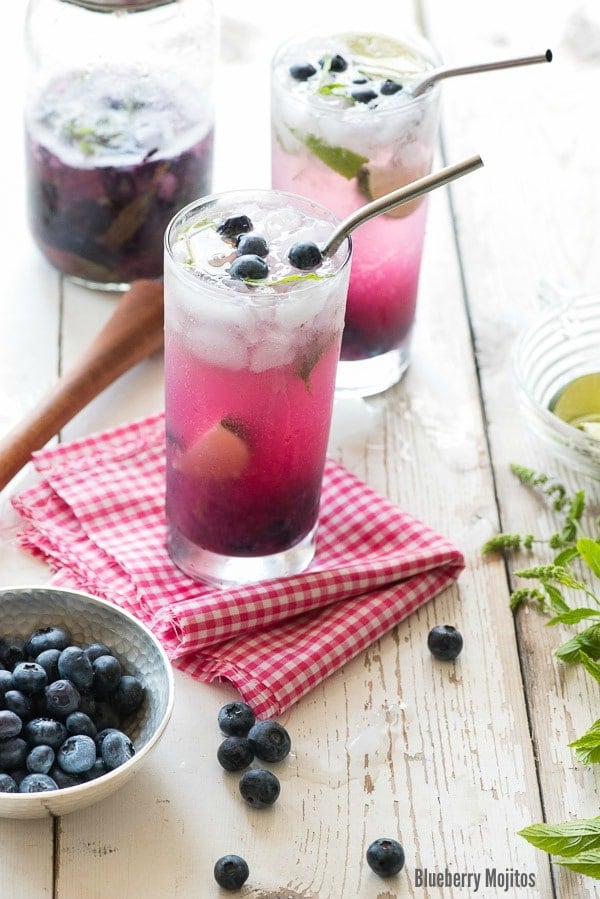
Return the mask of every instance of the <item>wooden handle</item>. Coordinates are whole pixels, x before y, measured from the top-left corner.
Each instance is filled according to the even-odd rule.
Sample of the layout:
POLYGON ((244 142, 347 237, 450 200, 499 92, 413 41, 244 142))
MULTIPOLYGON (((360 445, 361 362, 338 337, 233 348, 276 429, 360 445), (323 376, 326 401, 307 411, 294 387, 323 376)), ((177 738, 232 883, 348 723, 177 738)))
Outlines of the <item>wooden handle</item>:
POLYGON ((0 442, 0 489, 4 488, 30 459, 32 452, 41 448, 67 423, 93 399, 120 376, 140 361, 162 346, 164 314, 162 283, 150 280, 139 280, 121 297, 110 319, 72 369, 65 373, 52 389, 0 442))

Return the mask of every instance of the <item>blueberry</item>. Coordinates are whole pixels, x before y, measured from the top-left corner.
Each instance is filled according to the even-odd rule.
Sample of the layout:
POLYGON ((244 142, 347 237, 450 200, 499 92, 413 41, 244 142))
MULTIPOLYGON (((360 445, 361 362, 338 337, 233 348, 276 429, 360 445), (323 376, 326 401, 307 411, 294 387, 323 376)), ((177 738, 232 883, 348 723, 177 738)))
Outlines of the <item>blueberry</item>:
POLYGON ((44 651, 51 649, 57 649, 61 651, 67 647, 71 641, 70 634, 64 628, 54 626, 39 629, 32 633, 26 641, 26 649, 29 657, 34 658, 44 651))
POLYGON ((58 659, 62 650, 56 648, 52 648, 44 650, 35 657, 35 662, 43 668, 46 672, 48 684, 53 681, 59 679, 58 664, 58 659))
POLYGON ((97 703, 95 697, 90 693, 86 691, 80 691, 80 700, 78 710, 88 716, 94 720, 97 712, 97 703))
MULTIPOLYGON (((334 54, 329 60, 328 70, 331 72, 335 72, 340 73, 346 71, 348 64, 344 57, 339 54, 334 54)), ((327 64, 328 59, 324 57, 319 60, 319 64, 322 68, 327 64)))
POLYGON ((228 771, 240 771, 248 767, 252 762, 254 758, 254 752, 247 738, 239 736, 227 736, 220 744, 217 751, 217 758, 222 767, 228 771))
POLYGON ((378 95, 376 91, 368 87, 357 87, 350 92, 350 96, 357 102, 366 104, 377 98, 378 95))
POLYGON ((402 84, 391 79, 387 79, 382 82, 380 89, 380 94, 387 96, 392 95, 403 89, 402 88, 402 84))
POLYGON ((0 669, 0 701, 3 701, 7 691, 12 689, 12 676, 11 672, 5 669, 0 669))
POLYGON ((95 764, 88 772, 84 772, 83 776, 86 782, 97 779, 107 773, 107 770, 101 758, 99 760, 97 757, 95 764))
POLYGON ((19 715, 7 709, 0 711, 0 739, 4 739, 16 736, 22 731, 22 721, 19 715))
POLYGON ((255 722, 255 716, 251 707, 246 703, 239 701, 232 701, 222 706, 218 713, 218 723, 221 730, 225 735, 240 736, 245 736, 248 732, 255 722))
POLYGON ((430 651, 435 658, 446 661, 456 659, 460 653, 463 647, 463 638, 459 631, 450 625, 437 625, 430 630, 428 637, 427 644, 430 651))
POLYGON ((97 748, 97 752, 100 753, 101 751, 102 742, 109 733, 116 733, 120 732, 118 728, 114 727, 107 727, 98 731, 94 739, 97 748))
POLYGON ((291 747, 291 739, 286 729, 275 720, 264 720, 256 723, 248 733, 248 741, 256 757, 262 761, 271 762, 279 762, 289 754, 291 747))
POLYGON ((93 674, 92 689, 94 695, 101 698, 105 698, 114 693, 118 686, 122 673, 121 666, 117 658, 111 655, 100 655, 92 663, 93 674))
POLYGON ((47 745, 56 750, 64 741, 68 735, 65 724, 53 718, 48 718, 38 717, 26 723, 24 729, 24 734, 30 746, 47 745))
POLYGON ((92 663, 81 647, 77 646, 68 646, 61 653, 58 660, 58 667, 59 673, 62 678, 68 679, 79 689, 87 690, 92 686, 93 674, 92 663))
POLYGON ((255 768, 246 771, 242 774, 239 783, 239 789, 241 794, 245 801, 255 808, 264 808, 272 805, 277 799, 280 793, 280 783, 277 777, 271 772, 265 769, 255 768))
POLYGON ((29 718, 32 713, 32 702, 30 697, 18 690, 11 689, 5 693, 4 702, 6 708, 16 713, 22 719, 29 718))
POLYGON ((54 764, 50 770, 49 775, 55 782, 60 789, 67 788, 79 785, 88 777, 89 772, 77 775, 68 774, 61 769, 57 764, 54 764))
POLYGON ((289 67, 289 73, 296 81, 306 81, 316 73, 316 68, 310 63, 302 63, 300 64, 294 64, 289 67))
POLYGON ((7 771, 25 766, 25 762, 28 752, 28 747, 26 741, 19 736, 15 736, 4 740, 0 742, 0 770, 7 771))
POLYGON ((259 256, 255 254, 245 254, 237 257, 230 265, 228 272, 231 277, 238 280, 244 280, 248 279, 257 280, 266 278, 269 270, 265 261, 259 256))
POLYGON ((385 838, 379 838, 372 843, 368 848, 366 854, 366 859, 368 864, 375 873, 382 877, 386 877, 395 875, 403 868, 405 860, 405 854, 403 848, 399 842, 393 839, 385 838))
POLYGON ((117 711, 113 708, 111 704, 105 701, 97 701, 95 712, 93 716, 93 720, 98 732, 104 731, 108 729, 117 729, 120 724, 120 717, 117 711))
POLYGON ((49 745, 39 745, 32 748, 28 754, 25 761, 27 770, 31 773, 35 773, 48 774, 54 763, 55 759, 55 752, 49 745))
POLYGON ((352 84, 358 84, 360 85, 368 83, 369 79, 365 76, 358 76, 352 79, 352 84))
POLYGON ((246 881, 249 875, 249 868, 246 862, 242 857, 233 854, 229 854, 218 859, 214 866, 214 876, 216 881, 219 886, 226 890, 231 891, 239 890, 246 881))
POLYGON ((20 784, 19 793, 31 793, 51 791, 58 789, 58 785, 49 775, 45 774, 31 773, 24 777, 20 784))
POLYGON ((97 732, 96 726, 88 715, 80 711, 69 713, 65 721, 66 730, 69 735, 83 734, 95 739, 97 732))
POLYGON ((55 714, 65 717, 72 712, 78 710, 80 698, 80 695, 77 689, 69 679, 59 679, 48 685, 45 689, 46 706, 47 710, 50 715, 55 714))
POLYGON ((111 698, 111 702, 117 713, 124 717, 129 716, 139 709, 143 701, 145 693, 144 688, 140 680, 136 677, 132 675, 122 675, 115 691, 111 698))
POLYGON ((112 654, 110 648, 103 643, 99 642, 89 644, 83 647, 83 652, 85 653, 92 663, 100 656, 111 656, 112 654))
POLYGON ((48 678, 46 671, 42 666, 35 662, 21 662, 16 664, 12 674, 14 687, 27 695, 31 695, 42 691, 47 684, 48 678))
POLYGON ((11 671, 17 663, 27 660, 27 653, 24 639, 17 635, 7 635, 0 638, 0 663, 7 669, 11 671))
POLYGON ((253 226, 249 217, 245 215, 240 215, 227 218, 216 227, 217 233, 221 235, 224 239, 231 240, 237 239, 241 234, 249 232, 253 230, 253 226))
POLYGON ((0 792, 14 793, 18 792, 18 786, 15 780, 9 775, 4 773, 0 773, 0 792))
POLYGON ((78 774, 90 770, 93 766, 96 760, 96 745, 94 741, 91 737, 80 734, 68 737, 61 745, 56 754, 56 760, 60 768, 68 774, 78 774))
POLYGON ((266 257, 270 251, 266 239, 261 235, 251 233, 242 235, 237 242, 237 248, 239 255, 253 254, 262 257, 266 257))
POLYGON ((100 748, 102 760, 107 771, 115 769, 129 760, 135 755, 135 748, 132 742, 126 734, 117 730, 114 730, 105 735, 100 748))
POLYGON ((321 265, 323 257, 319 248, 314 242, 298 242, 291 247, 288 254, 288 259, 292 266, 301 270, 308 270, 316 268, 321 265))

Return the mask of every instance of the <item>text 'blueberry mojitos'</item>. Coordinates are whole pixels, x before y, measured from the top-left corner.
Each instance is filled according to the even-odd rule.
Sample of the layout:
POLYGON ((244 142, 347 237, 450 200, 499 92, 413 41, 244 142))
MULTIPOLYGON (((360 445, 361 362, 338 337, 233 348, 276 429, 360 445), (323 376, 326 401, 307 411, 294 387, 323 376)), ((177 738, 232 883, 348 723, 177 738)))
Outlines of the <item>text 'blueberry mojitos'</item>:
POLYGON ((165 307, 166 505, 169 553, 179 567, 193 577, 219 584, 261 580, 302 571, 313 558, 321 490, 350 269, 350 242, 348 238, 331 258, 311 257, 311 251, 324 243, 340 220, 332 212, 308 200, 279 191, 238 191, 201 199, 181 211, 167 228, 164 275, 165 307))
POLYGON ((162 277, 164 231, 172 216, 187 203, 212 190, 213 106, 216 30, 211 0, 129 0, 118 4, 113 0, 29 0, 26 31, 29 63, 28 93, 25 113, 27 182, 30 227, 37 244, 49 262, 61 272, 91 287, 123 289, 135 279, 162 277))
MULTIPOLYGON (((399 40, 383 35, 354 32, 292 39, 276 52, 272 65, 272 186, 320 200, 343 218, 362 205, 430 173, 438 124, 439 86, 434 86, 416 99, 410 90, 440 61, 435 51, 422 39, 399 40)), ((340 391, 361 396, 381 392, 397 381, 408 364, 410 339, 414 322, 428 199, 421 197, 370 221, 353 236, 353 261, 337 385, 340 391)))

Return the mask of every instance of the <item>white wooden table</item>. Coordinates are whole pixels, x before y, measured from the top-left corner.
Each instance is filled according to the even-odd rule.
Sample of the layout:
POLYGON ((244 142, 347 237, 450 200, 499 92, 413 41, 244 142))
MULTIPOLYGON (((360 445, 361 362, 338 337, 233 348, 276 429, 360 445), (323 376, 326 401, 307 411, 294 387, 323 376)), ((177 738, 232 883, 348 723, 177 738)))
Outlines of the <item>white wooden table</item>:
MULTIPOLYGON (((20 822, 0 820, 0 898, 102 899, 113 894, 142 899, 208 899, 221 894, 212 877, 213 862, 227 851, 246 856, 252 871, 242 895, 256 899, 448 899, 466 896, 589 899, 600 894, 598 882, 559 869, 515 833, 529 823, 598 815, 599 769, 580 765, 567 744, 598 719, 598 692, 590 677, 558 665, 551 652, 566 635, 548 627, 537 611, 525 608, 514 618, 507 603, 512 583, 501 558, 482 558, 479 547, 497 529, 551 533, 553 517, 509 472, 510 461, 559 474, 571 488, 581 483, 547 457, 519 419, 510 367, 513 339, 542 307, 541 283, 579 293, 600 289, 600 161, 596 135, 600 72, 600 21, 595 6, 567 0, 427 0, 397 12, 387 2, 360 19, 361 3, 327 4, 311 0, 276 14, 273 4, 222 3, 223 33, 215 190, 268 185, 268 57, 289 29, 307 26, 424 27, 449 63, 475 62, 554 50, 553 65, 452 79, 443 87, 443 129, 439 161, 448 164, 480 152, 486 168, 432 195, 412 366, 401 384, 383 396, 336 410, 330 452, 365 481, 456 542, 468 564, 456 587, 434 600, 300 701, 283 719, 294 740, 293 754, 279 771, 283 793, 275 808, 256 815, 236 797, 236 783, 216 763, 216 711, 233 692, 176 675, 176 707, 167 735, 142 772, 117 795, 85 811, 55 820, 20 822), (535 885, 520 889, 417 886, 415 868, 457 872, 516 869, 534 875, 535 885), (397 833, 406 850, 407 868, 391 882, 378 879, 367 868, 363 854, 372 838, 397 833), (462 631, 466 644, 457 666, 434 664, 425 649, 427 633, 435 623, 452 623, 462 631)), ((1 3, 0 62, 3 88, 0 239, 3 287, 0 320, 0 432, 8 430, 74 360, 109 316, 116 299, 69 284, 50 269, 37 252, 26 229, 21 128, 23 53, 21 31, 22 3, 1 3)), ((158 354, 119 380, 62 431, 63 442, 162 408, 162 361, 158 354)), ((50 571, 18 548, 10 496, 33 479, 27 468, 0 496, 0 585, 46 584, 50 571)))

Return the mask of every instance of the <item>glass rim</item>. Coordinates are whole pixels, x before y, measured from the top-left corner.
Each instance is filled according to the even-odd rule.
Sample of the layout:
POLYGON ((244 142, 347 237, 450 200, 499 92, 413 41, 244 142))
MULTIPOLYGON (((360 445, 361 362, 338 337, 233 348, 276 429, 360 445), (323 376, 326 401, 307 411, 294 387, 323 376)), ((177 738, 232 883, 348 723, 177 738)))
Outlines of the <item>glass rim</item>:
MULTIPOLYGON (((209 281, 200 280, 191 272, 187 270, 175 259, 172 249, 172 239, 174 231, 185 218, 194 212, 223 201, 237 197, 248 200, 254 199, 259 201, 261 197, 270 197, 281 196, 302 204, 304 208, 308 206, 325 213, 332 219, 332 229, 342 221, 331 209, 307 197, 287 191, 273 188, 246 188, 215 192, 196 199, 184 206, 172 218, 164 231, 164 249, 175 270, 181 278, 189 284, 209 286, 209 281)), ((261 295, 265 302, 271 299, 300 295, 315 288, 315 281, 308 279, 305 283, 295 282, 289 291, 267 295, 261 295)), ((344 257, 331 273, 330 278, 338 278, 351 263, 352 253, 352 238, 348 234, 345 241, 346 251, 344 257)), ((244 295, 240 292, 230 296, 228 290, 228 298, 233 302, 244 295)))
MULTIPOLYGON (((422 34, 414 30, 409 30, 387 33, 349 27, 345 30, 324 32, 317 29, 312 29, 290 36, 278 45, 273 53, 270 64, 271 80, 285 90, 287 97, 299 105, 326 113, 328 117, 340 117, 348 112, 348 107, 341 108, 322 103, 313 102, 312 95, 299 95, 286 89, 285 81, 277 75, 277 67, 281 58, 287 49, 296 44, 301 45, 306 42, 318 39, 328 40, 347 35, 367 35, 403 41, 411 48, 420 51, 432 69, 443 64, 443 59, 439 50, 422 34)), ((358 112, 367 115, 382 117, 412 110, 416 107, 422 107, 437 99, 441 91, 441 84, 438 80, 431 88, 420 95, 403 102, 401 106, 391 104, 374 108, 361 104, 358 112)))
POLYGON ((98 12, 109 13, 120 11, 129 12, 136 12, 172 4, 177 0, 61 0, 61 2, 98 12))

